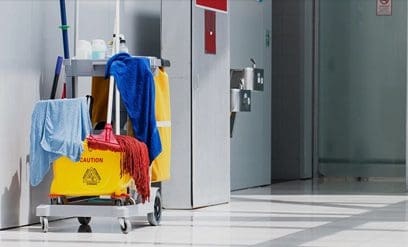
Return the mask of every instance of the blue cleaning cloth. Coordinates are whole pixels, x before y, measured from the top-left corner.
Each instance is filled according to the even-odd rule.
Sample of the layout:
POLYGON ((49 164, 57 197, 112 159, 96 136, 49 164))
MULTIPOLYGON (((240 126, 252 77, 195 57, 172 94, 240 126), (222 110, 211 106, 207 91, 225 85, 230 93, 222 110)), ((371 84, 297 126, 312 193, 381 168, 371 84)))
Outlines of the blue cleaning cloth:
POLYGON ((75 162, 79 161, 82 153, 84 149, 83 144, 83 140, 90 134, 91 128, 91 124, 86 97, 76 99, 50 100, 39 101, 35 106, 32 116, 30 139, 30 179, 32 187, 38 185, 43 179, 50 169, 50 164, 61 156, 66 156, 75 162))
POLYGON ((148 148, 150 161, 152 161, 162 152, 162 146, 158 130, 156 125, 155 108, 155 88, 153 75, 150 68, 150 63, 148 59, 132 57, 126 53, 119 53, 110 58, 106 67, 106 78, 110 75, 114 76, 117 87, 132 123, 135 137, 146 144, 148 148))

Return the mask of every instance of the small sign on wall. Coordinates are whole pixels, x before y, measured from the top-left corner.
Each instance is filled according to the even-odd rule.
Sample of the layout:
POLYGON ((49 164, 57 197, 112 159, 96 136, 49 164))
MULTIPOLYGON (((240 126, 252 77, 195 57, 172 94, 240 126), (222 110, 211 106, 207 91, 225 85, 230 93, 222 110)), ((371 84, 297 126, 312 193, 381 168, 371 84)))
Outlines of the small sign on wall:
POLYGON ((205 26, 205 53, 208 54, 216 54, 216 12, 209 10, 205 10, 205 18, 204 22, 205 26))
POLYGON ((377 0, 377 16, 392 16, 392 0, 377 0))

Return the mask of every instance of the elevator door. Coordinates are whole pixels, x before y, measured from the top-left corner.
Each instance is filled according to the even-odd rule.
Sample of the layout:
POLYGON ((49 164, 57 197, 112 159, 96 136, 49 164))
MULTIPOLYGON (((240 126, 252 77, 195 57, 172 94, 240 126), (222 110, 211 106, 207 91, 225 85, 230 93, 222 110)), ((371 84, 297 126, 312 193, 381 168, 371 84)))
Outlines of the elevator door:
POLYGON ((406 88, 407 4, 406 0, 392 0, 392 16, 376 16, 376 0, 320 0, 319 5, 319 45, 318 120, 318 173, 325 176, 382 177, 402 177, 405 173, 405 132, 406 88))

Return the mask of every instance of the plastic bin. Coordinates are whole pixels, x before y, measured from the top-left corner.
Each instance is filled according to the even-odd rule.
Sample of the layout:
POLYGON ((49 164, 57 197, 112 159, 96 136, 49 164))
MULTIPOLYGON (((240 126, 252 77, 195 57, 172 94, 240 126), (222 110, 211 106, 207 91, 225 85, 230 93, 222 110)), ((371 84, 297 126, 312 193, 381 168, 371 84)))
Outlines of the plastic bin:
POLYGON ((110 196, 119 197, 127 194, 127 188, 132 183, 133 179, 127 174, 121 175, 121 153, 108 151, 94 150, 89 150, 86 141, 84 144, 84 151, 79 162, 74 162, 66 157, 62 157, 55 161, 53 167, 53 171, 54 177, 51 185, 50 192, 50 197, 59 196, 110 196))

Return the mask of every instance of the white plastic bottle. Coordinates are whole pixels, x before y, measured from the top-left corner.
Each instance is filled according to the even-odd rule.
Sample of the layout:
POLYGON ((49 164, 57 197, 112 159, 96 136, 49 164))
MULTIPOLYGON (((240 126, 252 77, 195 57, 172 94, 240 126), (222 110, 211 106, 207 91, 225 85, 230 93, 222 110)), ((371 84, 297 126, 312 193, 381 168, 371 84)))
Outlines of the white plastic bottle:
POLYGON ((106 58, 110 58, 112 56, 113 50, 113 42, 114 41, 110 40, 107 42, 106 57, 106 58))
POLYGON ((120 39, 120 44, 119 51, 122 52, 129 53, 129 50, 127 46, 126 45, 126 41, 123 37, 123 39, 120 39))
POLYGON ((96 40, 92 40, 92 59, 104 59, 106 55, 106 44, 104 40, 98 39, 94 39, 96 40))
POLYGON ((92 57, 92 46, 90 42, 85 40, 79 40, 78 43, 76 53, 76 58, 79 59, 91 59, 92 57))

